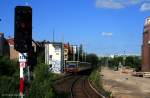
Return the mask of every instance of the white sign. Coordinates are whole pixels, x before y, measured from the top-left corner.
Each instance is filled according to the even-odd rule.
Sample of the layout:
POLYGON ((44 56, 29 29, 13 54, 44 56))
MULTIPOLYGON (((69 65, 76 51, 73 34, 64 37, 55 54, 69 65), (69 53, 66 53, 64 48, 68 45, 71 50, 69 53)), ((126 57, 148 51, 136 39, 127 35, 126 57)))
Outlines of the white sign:
POLYGON ((19 53, 19 62, 26 62, 27 60, 27 53, 19 53))

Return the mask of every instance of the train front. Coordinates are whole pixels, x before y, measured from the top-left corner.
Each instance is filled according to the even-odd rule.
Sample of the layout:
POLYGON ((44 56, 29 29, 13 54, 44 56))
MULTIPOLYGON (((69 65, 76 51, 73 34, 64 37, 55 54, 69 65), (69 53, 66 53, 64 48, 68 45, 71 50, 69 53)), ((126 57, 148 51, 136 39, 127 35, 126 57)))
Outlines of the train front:
POLYGON ((75 61, 67 61, 64 69, 66 73, 74 73, 78 72, 77 63, 79 62, 75 61))

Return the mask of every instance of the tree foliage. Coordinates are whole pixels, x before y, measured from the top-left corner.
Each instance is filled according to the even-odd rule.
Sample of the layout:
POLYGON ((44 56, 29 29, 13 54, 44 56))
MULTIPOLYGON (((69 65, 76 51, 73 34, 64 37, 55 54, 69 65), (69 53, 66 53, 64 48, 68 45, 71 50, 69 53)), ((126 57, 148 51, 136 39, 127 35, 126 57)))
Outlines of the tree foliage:
POLYGON ((135 68, 137 71, 139 69, 141 64, 141 60, 139 56, 126 56, 125 60, 124 58, 123 60, 123 56, 119 56, 112 58, 108 57, 104 57, 100 58, 100 64, 103 65, 111 67, 109 68, 114 68, 119 66, 119 64, 124 65, 122 66, 127 66, 133 68, 135 68))
POLYGON ((29 91, 29 94, 27 98, 35 98, 33 97, 38 98, 51 98, 55 95, 54 94, 52 86, 52 80, 53 74, 48 71, 48 66, 44 64, 41 64, 39 65, 35 68, 33 73, 34 77, 32 82, 31 83, 29 91))
POLYGON ((10 59, 7 57, 0 57, 0 96, 2 96, 6 98, 8 97, 9 98, 14 98, 14 96, 16 96, 15 98, 19 95, 19 69, 16 61, 12 60, 8 60, 10 59))
POLYGON ((82 61, 83 61, 83 46, 84 45, 80 44, 79 49, 79 60, 82 61))
POLYGON ((125 65, 128 66, 129 66, 136 69, 137 70, 139 70, 141 63, 141 59, 137 56, 128 56, 127 58, 126 56, 125 65))
MULTIPOLYGON (((52 85, 53 80, 56 78, 56 75, 49 72, 48 70, 48 66, 40 62, 42 62, 41 58, 40 57, 39 59, 40 61, 37 66, 36 66, 31 74, 33 75, 33 79, 31 80, 30 84, 27 84, 24 80, 24 98, 55 98, 55 94, 52 85)), ((8 57, 0 57, 0 96, 3 96, 5 98, 19 98, 19 69, 18 65, 16 61, 11 60, 10 61, 8 57)))
POLYGON ((14 60, 8 60, 10 59, 6 56, 4 57, 0 57, 0 75, 12 76, 17 70, 18 69, 17 62, 14 60))
POLYGON ((91 63, 92 67, 95 68, 97 67, 99 60, 98 56, 96 54, 92 53, 90 54, 88 54, 86 58, 86 61, 90 63, 91 63))

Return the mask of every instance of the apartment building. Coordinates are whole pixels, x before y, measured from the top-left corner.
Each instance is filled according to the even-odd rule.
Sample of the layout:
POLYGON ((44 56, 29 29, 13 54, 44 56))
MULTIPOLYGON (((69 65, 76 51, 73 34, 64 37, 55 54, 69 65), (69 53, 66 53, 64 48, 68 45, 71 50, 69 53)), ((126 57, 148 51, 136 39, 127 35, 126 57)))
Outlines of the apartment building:
POLYGON ((142 66, 141 67, 142 71, 146 72, 149 71, 150 71, 150 17, 146 18, 144 26, 143 38, 142 51, 142 66))

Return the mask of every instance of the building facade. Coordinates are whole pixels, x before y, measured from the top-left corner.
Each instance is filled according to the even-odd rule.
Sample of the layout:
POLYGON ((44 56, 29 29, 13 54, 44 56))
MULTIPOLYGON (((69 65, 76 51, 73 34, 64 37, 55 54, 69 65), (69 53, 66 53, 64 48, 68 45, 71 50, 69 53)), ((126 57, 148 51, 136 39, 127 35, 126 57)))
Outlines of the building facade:
POLYGON ((64 46, 64 61, 67 61, 68 59, 68 55, 69 45, 67 44, 62 45, 64 46))
POLYGON ((45 46, 45 63, 49 65, 49 70, 55 73, 60 73, 63 71, 63 67, 64 63, 63 65, 64 59, 63 55, 64 51, 63 53, 63 47, 62 43, 58 43, 54 42, 52 43, 46 43, 45 46))
POLYGON ((141 70, 145 72, 149 72, 150 70, 150 17, 149 17, 147 18, 146 18, 144 26, 143 38, 142 51, 142 63, 141 70))
POLYGON ((14 49, 14 39, 13 38, 9 38, 8 37, 7 42, 9 46, 8 52, 9 54, 10 59, 16 59, 16 61, 19 57, 19 52, 14 49))

